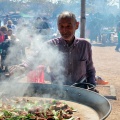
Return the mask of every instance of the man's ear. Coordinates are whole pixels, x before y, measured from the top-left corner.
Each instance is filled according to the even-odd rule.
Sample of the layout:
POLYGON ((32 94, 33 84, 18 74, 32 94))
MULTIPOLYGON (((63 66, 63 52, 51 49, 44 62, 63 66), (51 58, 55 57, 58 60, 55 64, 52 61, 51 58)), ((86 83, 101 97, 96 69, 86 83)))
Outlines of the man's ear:
POLYGON ((77 30, 79 26, 79 22, 76 22, 76 28, 77 30))

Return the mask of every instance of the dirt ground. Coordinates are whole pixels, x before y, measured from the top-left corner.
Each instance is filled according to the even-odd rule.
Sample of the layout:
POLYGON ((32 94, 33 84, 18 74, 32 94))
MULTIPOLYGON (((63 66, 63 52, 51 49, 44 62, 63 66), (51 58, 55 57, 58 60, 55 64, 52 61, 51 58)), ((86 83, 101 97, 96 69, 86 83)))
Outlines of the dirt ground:
MULTIPOLYGON (((99 44, 94 44, 92 45, 93 53, 93 57, 94 65, 96 69, 96 75, 100 76, 101 77, 105 80, 109 82, 108 86, 109 85, 113 85, 115 88, 116 93, 117 97, 117 100, 112 99, 108 99, 110 102, 112 106, 112 110, 111 113, 106 120, 120 120, 120 52, 116 52, 115 49, 115 44, 114 46, 110 45, 112 46, 102 46, 99 44)), ((105 88, 104 91, 101 86, 101 89, 99 89, 100 94, 104 95, 105 91, 106 92, 105 88)), ((109 96, 109 93, 108 94, 109 96)))

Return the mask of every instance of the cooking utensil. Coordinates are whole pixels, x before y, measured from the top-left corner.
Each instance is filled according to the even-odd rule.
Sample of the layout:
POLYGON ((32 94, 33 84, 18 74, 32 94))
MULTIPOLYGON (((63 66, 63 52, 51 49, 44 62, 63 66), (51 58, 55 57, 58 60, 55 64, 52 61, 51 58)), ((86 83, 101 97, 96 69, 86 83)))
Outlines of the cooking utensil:
POLYGON ((3 82, 5 83, 1 83, 0 91, 3 92, 4 90, 4 93, 9 95, 10 96, 19 96, 17 97, 23 96, 36 97, 51 98, 65 100, 69 101, 73 101, 73 102, 85 105, 93 109, 97 112, 100 119, 101 120, 105 120, 109 115, 111 111, 111 105, 110 103, 104 96, 100 95, 99 94, 92 91, 81 88, 76 87, 72 86, 63 85, 59 86, 56 84, 47 84, 29 83, 11 83, 3 82))

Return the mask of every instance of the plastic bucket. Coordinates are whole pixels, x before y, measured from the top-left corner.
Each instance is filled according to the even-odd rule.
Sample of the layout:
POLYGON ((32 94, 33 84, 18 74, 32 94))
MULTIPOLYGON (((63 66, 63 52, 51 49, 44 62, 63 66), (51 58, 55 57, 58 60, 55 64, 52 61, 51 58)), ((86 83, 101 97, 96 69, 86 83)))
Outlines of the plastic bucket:
POLYGON ((34 70, 29 72, 27 76, 27 82, 38 83, 45 83, 44 80, 44 67, 45 66, 41 65, 39 66, 34 70))

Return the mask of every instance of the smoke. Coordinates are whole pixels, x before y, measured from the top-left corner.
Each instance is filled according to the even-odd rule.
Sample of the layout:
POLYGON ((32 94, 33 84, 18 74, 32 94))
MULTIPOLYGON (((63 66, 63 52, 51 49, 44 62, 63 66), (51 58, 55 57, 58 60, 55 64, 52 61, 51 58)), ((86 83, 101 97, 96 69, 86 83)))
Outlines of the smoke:
MULTIPOLYGON (((64 70, 63 61, 64 61, 64 57, 63 53, 59 52, 58 47, 59 46, 50 47, 46 42, 51 39, 50 38, 48 34, 44 35, 38 34, 35 28, 34 27, 34 21, 32 20, 26 21, 28 20, 20 20, 17 26, 16 25, 16 29, 14 32, 16 36, 16 40, 13 41, 13 44, 10 45, 8 54, 5 60, 6 65, 11 66, 20 64, 24 61, 28 61, 33 65, 30 65, 31 69, 31 70, 35 70, 39 65, 44 65, 45 67, 45 71, 49 77, 48 76, 46 80, 50 81, 50 76, 51 72, 55 77, 58 82, 59 85, 62 85, 64 81, 64 73, 63 75, 64 70)), ((7 86, 16 86, 12 90, 13 93, 10 94, 15 94, 19 93, 20 93, 20 96, 23 96, 30 84, 29 83, 25 86, 24 84, 20 89, 17 89, 16 83, 17 82, 24 82, 24 77, 25 79, 25 83, 27 80, 27 74, 30 72, 23 74, 22 72, 21 76, 20 73, 14 73, 14 75, 9 78, 3 78, 1 79, 6 79, 4 84, 1 83, 1 91, 2 89, 3 93, 5 92, 9 93, 11 89, 11 87, 4 87, 7 86), (15 90, 15 93, 14 92, 15 90)))
POLYGON ((58 83, 62 84, 64 81, 64 74, 63 76, 64 71, 64 67, 63 65, 64 61, 64 57, 63 53, 62 53, 58 50, 58 46, 53 46, 53 47, 50 45, 45 43, 41 43, 39 46, 39 47, 36 52, 35 54, 34 52, 32 56, 28 57, 28 61, 29 61, 28 63, 31 67, 32 65, 33 70, 35 67, 36 69, 38 65, 44 65, 47 73, 50 74, 56 75, 55 76, 55 80, 58 80, 58 83))
MULTIPOLYGON (((44 65, 45 67, 46 72, 51 75, 51 70, 46 69, 48 68, 52 69, 53 72, 52 73, 53 74, 56 76, 56 79, 60 80, 60 84, 62 84, 64 80, 64 76, 63 74, 64 68, 63 64, 64 58, 63 53, 59 52, 58 47, 59 46, 50 47, 46 42, 51 39, 50 38, 48 32, 46 32, 46 34, 41 35, 39 32, 38 34, 34 26, 34 22, 31 22, 31 23, 26 20, 21 20, 16 27, 16 31, 14 31, 16 36, 16 39, 11 46, 9 47, 9 51, 7 56, 5 60, 5 63, 9 66, 21 64, 23 61, 27 61, 29 65, 31 70, 35 70, 39 65, 44 65)), ((15 72, 14 77, 18 77, 19 74, 15 72)))

